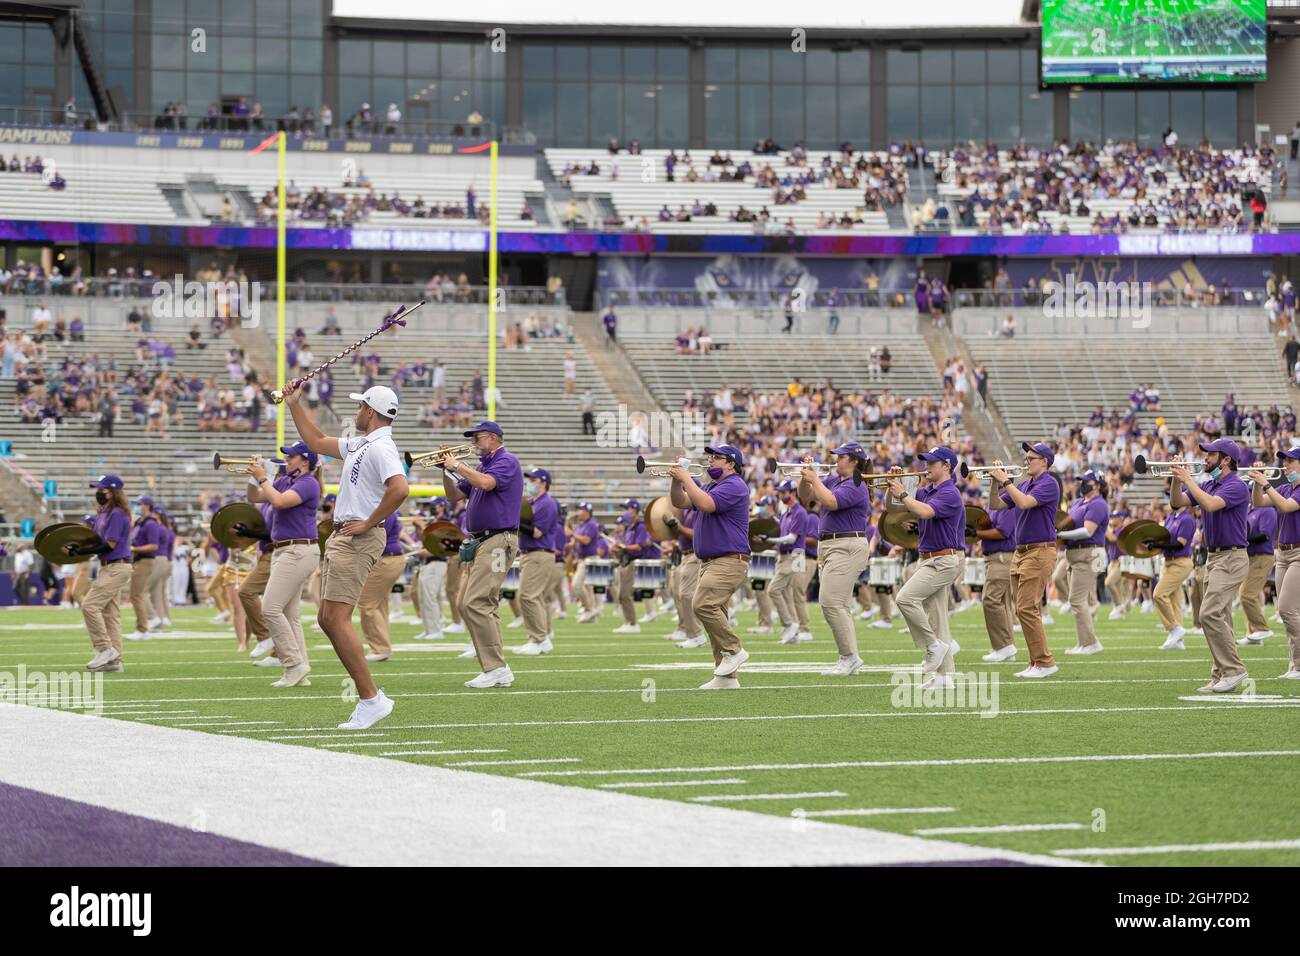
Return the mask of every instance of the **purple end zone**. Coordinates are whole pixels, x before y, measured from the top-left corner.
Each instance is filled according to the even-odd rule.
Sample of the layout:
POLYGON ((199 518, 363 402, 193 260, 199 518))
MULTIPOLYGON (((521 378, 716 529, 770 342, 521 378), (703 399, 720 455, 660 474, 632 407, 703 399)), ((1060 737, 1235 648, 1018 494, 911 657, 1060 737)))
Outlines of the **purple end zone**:
POLYGON ((33 790, 0 783, 0 820, 5 820, 4 835, 0 840, 0 866, 331 866, 329 863, 262 846, 57 797, 33 790))

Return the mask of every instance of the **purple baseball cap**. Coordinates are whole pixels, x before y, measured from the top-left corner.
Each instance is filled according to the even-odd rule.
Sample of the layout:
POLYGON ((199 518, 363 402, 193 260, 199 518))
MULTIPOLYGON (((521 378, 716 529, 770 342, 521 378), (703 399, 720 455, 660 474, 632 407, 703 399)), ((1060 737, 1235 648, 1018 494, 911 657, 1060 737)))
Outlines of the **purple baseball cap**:
POLYGON ((1220 438, 1211 442, 1198 444, 1201 450, 1207 452, 1218 452, 1230 458, 1235 462, 1240 463, 1242 459, 1242 451, 1235 441, 1224 438, 1220 438))
POLYGON ((1078 476, 1078 481, 1087 481, 1100 484, 1105 482, 1105 478, 1093 470, 1089 470, 1078 476))
POLYGON ((944 446, 936 446, 928 451, 920 453, 918 457, 922 460, 927 461, 942 461, 948 463, 952 469, 956 470, 957 464, 957 457, 952 450, 944 446))
POLYGON ((586 510, 589 514, 592 510, 592 507, 590 503, 585 501, 577 503, 576 509, 581 510, 586 510))
POLYGON ((154 510, 158 510, 154 499, 147 495, 142 495, 133 500, 133 503, 138 504, 146 505, 154 510))
POLYGON ((640 505, 638 499, 627 499, 622 503, 622 507, 627 508, 639 509, 640 505))
POLYGON ((542 468, 535 468, 524 473, 526 477, 538 479, 545 481, 548 486, 552 483, 551 475, 548 471, 542 468))
POLYGON ((318 461, 318 457, 316 453, 310 449, 305 441, 300 440, 290 445, 281 446, 279 450, 283 455, 296 455, 306 458, 310 467, 315 468, 318 461))
POLYGON ((334 493, 329 493, 324 496, 323 502, 328 503, 334 503, 337 499, 337 495, 334 493))
POLYGON ((776 490, 779 492, 791 492, 796 490, 797 486, 795 482, 792 479, 786 478, 776 485, 776 490))
POLYGON ((1295 460, 1300 460, 1300 446, 1285 450, 1280 450, 1278 453, 1278 457, 1279 461, 1285 458, 1289 458, 1295 460))
POLYGON ((705 447, 705 453, 710 454, 720 455, 730 459, 737 469, 743 467, 744 463, 744 457, 740 449, 732 445, 719 445, 705 447))
POLYGON ((123 479, 120 476, 112 474, 105 474, 89 484, 89 487, 100 489, 120 489, 124 487, 123 479))
POLYGON ((840 446, 831 450, 831 455, 848 455, 865 462, 868 458, 866 451, 860 443, 854 442, 848 442, 840 446))
POLYGON ((463 433, 464 437, 472 437, 479 432, 490 432, 503 439, 503 432, 500 426, 494 421, 484 421, 463 433))
POLYGON ((1040 442, 1033 444, 1026 442, 1022 442, 1022 450, 1036 454, 1044 458, 1050 467, 1054 462, 1054 452, 1048 444, 1040 442))

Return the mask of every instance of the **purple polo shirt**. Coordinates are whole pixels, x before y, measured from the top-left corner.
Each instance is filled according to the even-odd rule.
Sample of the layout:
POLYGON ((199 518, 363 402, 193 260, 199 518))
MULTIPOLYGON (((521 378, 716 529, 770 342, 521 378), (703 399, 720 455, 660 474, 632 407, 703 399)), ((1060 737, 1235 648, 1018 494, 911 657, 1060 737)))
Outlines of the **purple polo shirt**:
MULTIPOLYGON (((1286 513, 1281 513, 1279 520, 1279 528, 1278 543, 1287 545, 1300 544, 1300 511, 1286 513)), ((1294 500, 1300 499, 1300 484, 1284 483, 1276 489, 1283 497, 1294 500)))
POLYGON ((643 521, 638 517, 633 525, 625 528, 621 540, 625 546, 640 546, 640 550, 628 552, 638 559, 646 558, 649 554, 654 541, 643 521))
POLYGON ((498 484, 492 491, 484 491, 463 480, 456 483, 459 490, 468 497, 464 530, 471 533, 493 529, 517 529, 520 521, 520 512, 523 496, 523 477, 518 458, 503 447, 482 457, 477 470, 482 473, 492 475, 498 484))
MULTIPOLYGON (((130 544, 134 547, 150 544, 161 545, 161 524, 151 516, 138 521, 130 544)), ((157 551, 144 554, 132 556, 140 559, 156 557, 157 551)))
POLYGON ((914 495, 916 500, 930 505, 935 511, 934 518, 918 518, 919 534, 918 549, 923 552, 952 549, 960 551, 964 549, 965 524, 965 508, 961 494, 951 477, 936 485, 920 485, 914 495))
MULTIPOLYGON (((681 527, 693 530, 697 524, 698 512, 689 508, 683 510, 680 521, 681 527)), ((677 540, 678 548, 688 553, 694 553, 694 536, 678 533, 677 540)))
MULTIPOLYGON (((1105 534, 1109 518, 1109 507, 1105 499, 1098 495, 1090 499, 1076 498, 1069 507, 1069 514, 1076 528, 1085 528, 1085 521, 1093 521, 1096 525, 1096 530, 1090 538, 1086 539, 1088 544, 1095 546, 1105 545, 1105 534)), ((1079 544, 1079 541, 1072 541, 1068 544, 1079 544)))
POLYGON ((750 554, 748 535, 749 487, 741 476, 734 472, 704 486, 704 490, 713 498, 716 507, 713 512, 700 511, 694 531, 695 552, 702 561, 730 553, 750 554))
POLYGON ((1015 534, 1015 528, 1017 517, 1016 511, 1004 509, 989 512, 992 527, 1003 535, 1006 540, 999 540, 981 539, 981 547, 983 555, 1002 553, 1014 551, 1016 545, 1015 534))
POLYGON ((823 483, 833 494, 837 503, 837 509, 824 511, 821 516, 819 534, 854 532, 866 532, 870 511, 870 493, 867 483, 855 485, 853 479, 833 476, 823 483))
POLYGON ((539 539, 529 534, 521 534, 519 546, 522 553, 536 550, 555 551, 557 546, 555 539, 557 530, 560 526, 558 508, 554 500, 549 494, 544 492, 532 501, 533 518, 532 526, 543 533, 539 539))
POLYGON ((816 560, 818 554, 817 538, 819 534, 821 517, 819 513, 812 511, 806 511, 805 522, 802 532, 803 538, 803 545, 806 556, 816 560), (808 544, 807 540, 810 536, 813 540, 813 544, 808 544))
POLYGON ((130 557, 131 519, 128 513, 118 508, 113 508, 105 512, 101 512, 96 515, 92 527, 104 542, 116 542, 112 550, 99 556, 101 561, 114 560, 130 557))
POLYGON ((1253 507, 1249 509, 1247 528, 1249 537, 1259 534, 1266 534, 1266 540, 1257 544, 1248 544, 1247 551, 1248 555, 1272 555, 1274 551, 1274 539, 1276 535, 1278 524, 1277 511, 1271 506, 1257 508, 1253 507))
POLYGON ((1166 559, 1192 557, 1192 542, 1196 527, 1195 520, 1192 516, 1189 509, 1184 508, 1178 511, 1173 512, 1165 517, 1163 524, 1170 534, 1172 542, 1182 538, 1188 543, 1177 551, 1165 552, 1166 559))
POLYGON ((173 556, 173 548, 175 537, 174 531, 164 525, 161 527, 162 539, 160 543, 159 552, 160 556, 170 561, 173 556))
POLYGON ((400 540, 401 530, 401 523, 398 515, 395 511, 386 518, 383 525, 386 535, 386 539, 383 557, 392 556, 402 554, 402 549, 400 540))
POLYGON ((275 539, 276 510, 268 503, 257 505, 271 540, 261 540, 257 542, 256 550, 259 555, 272 551, 271 541, 275 539))
POLYGON ((590 538, 589 543, 585 544, 575 539, 575 552, 577 557, 584 558, 596 556, 599 546, 600 527, 593 517, 582 523, 575 528, 575 534, 590 538))
POLYGON ((1032 496, 1038 503, 1036 507, 1024 510, 1018 508, 1012 501, 1008 492, 1002 492, 1001 499, 1016 513, 1015 536, 1017 547, 1042 542, 1054 542, 1056 538, 1055 518, 1059 505, 1061 494, 1060 486, 1048 471, 1035 478, 1030 478, 1016 486, 1022 493, 1032 496))
POLYGON ((780 535, 784 536, 792 533, 796 535, 796 541, 790 544, 783 544, 778 547, 779 554, 787 554, 802 549, 802 541, 798 539, 803 533, 807 517, 807 512, 802 505, 796 502, 779 519, 780 535))
POLYGON ((1213 512, 1203 509, 1204 544, 1209 549, 1246 546, 1247 526, 1247 513, 1249 508, 1250 492, 1245 483, 1235 472, 1227 472, 1219 478, 1210 480, 1201 486, 1206 493, 1224 500, 1225 508, 1213 512))
POLYGON ((320 483, 309 473, 298 473, 274 479, 273 486, 275 490, 282 493, 292 491, 298 493, 302 503, 291 507, 274 510, 271 536, 273 541, 316 538, 316 517, 321 495, 320 483))

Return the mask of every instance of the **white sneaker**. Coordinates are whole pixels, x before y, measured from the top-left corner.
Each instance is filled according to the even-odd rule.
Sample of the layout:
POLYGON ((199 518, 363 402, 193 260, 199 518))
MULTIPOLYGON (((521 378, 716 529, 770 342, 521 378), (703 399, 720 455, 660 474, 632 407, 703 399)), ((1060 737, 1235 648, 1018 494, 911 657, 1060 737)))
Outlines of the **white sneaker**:
POLYGON ((1199 635, 1204 636, 1204 631, 1202 627, 1196 626, 1198 627, 1188 628, 1186 631, 1187 634, 1199 635))
POLYGON ((653 622, 657 616, 657 612, 649 612, 641 617, 637 622, 642 624, 653 622))
POLYGON ((1046 668, 1036 666, 1032 666, 1016 674, 1015 676, 1025 678, 1042 678, 1050 676, 1058 672, 1058 667, 1054 665, 1046 668))
POLYGON ((444 627, 444 633, 465 633, 466 629, 463 623, 452 622, 444 627))
POLYGON ((1018 633, 1022 631, 1021 625, 1017 623, 1012 626, 1013 633, 1018 633))
POLYGON ((1217 693, 1225 693, 1234 690, 1244 681, 1248 678, 1248 674, 1244 672, 1243 673, 1229 677, 1222 678, 1212 686, 1212 692, 1217 693))
POLYGON ((922 684, 922 689, 931 689, 954 688, 955 684, 954 679, 951 675, 934 673, 930 675, 922 684))
POLYGON ((1054 623, 1054 618, 1048 613, 1042 613, 1041 621, 1044 626, 1049 625, 1054 623))
POLYGON ((124 666, 121 660, 119 659, 106 664, 101 667, 96 669, 97 672, 106 673, 121 672, 124 670, 124 666))
POLYGON ((164 617, 161 622, 160 629, 165 629, 170 630, 173 626, 171 621, 169 617, 164 617))
POLYGON ((639 624, 624 624, 611 631, 615 634, 639 634, 641 629, 639 624))
POLYGON ((732 654, 723 654, 721 662, 715 667, 714 676, 728 677, 732 675, 750 658, 748 653, 743 647, 738 651, 732 654))
POLYGON ((769 625, 760 625, 755 626, 748 629, 748 633, 755 634, 765 634, 773 632, 773 628, 769 625))
POLYGON ((934 641, 926 646, 922 663, 922 673, 929 674, 936 672, 946 657, 949 647, 941 641, 934 641))
POLYGON ((159 617, 153 617, 146 622, 146 630, 151 632, 156 630, 162 625, 162 619, 159 617))
POLYGON ((426 632, 416 635, 415 640, 435 641, 436 640, 444 640, 444 632, 438 631, 440 632, 426 632))
POLYGON ((1122 619, 1126 613, 1126 609, 1122 606, 1117 606, 1112 609, 1107 618, 1112 621, 1122 619))
POLYGON ((511 620, 506 626, 509 629, 516 629, 524 626, 524 622, 522 617, 511 620))
POLYGON ((889 629, 892 627, 892 623, 884 620, 875 620, 870 623, 868 627, 879 629, 889 629))
POLYGON ((86 665, 87 669, 93 670, 97 670, 101 669, 107 665, 120 660, 121 655, 115 648, 109 647, 101 651, 97 652, 91 660, 86 665))
POLYGON ((783 644, 792 644, 797 642, 798 628, 797 623, 793 623, 785 628, 778 643, 783 644))
POLYGON ((859 656, 855 655, 850 657, 841 656, 833 667, 821 672, 825 676, 852 676, 859 672, 864 662, 859 656))
POLYGON ((348 721, 338 725, 338 729, 347 730, 364 730, 384 719, 392 713, 395 704, 380 689, 375 697, 368 700, 362 699, 358 701, 351 717, 348 721))
POLYGON ((280 680, 272 683, 272 687, 286 688, 296 686, 311 686, 307 676, 311 669, 309 665, 304 663, 287 668, 280 680))
POLYGON ((370 653, 365 655, 365 660, 368 662, 378 662, 387 661, 391 654, 383 653, 370 653))
POLYGON ((1209 693, 1214 690, 1218 682, 1212 678, 1207 684, 1197 688, 1197 693, 1209 693))
POLYGON ((700 685, 699 689, 711 690, 720 689, 740 689, 740 683, 736 677, 723 677, 715 676, 711 680, 704 684, 700 685))
POLYGON ((1300 668, 1292 667, 1282 675, 1281 674, 1279 679, 1290 680, 1300 680, 1300 668))
POLYGON ((1275 623, 1281 623, 1280 614, 1275 613, 1269 618, 1270 622, 1275 623))
POLYGON ((254 662, 254 666, 265 667, 278 667, 282 665, 278 658, 272 655, 273 656, 267 656, 254 662))
POLYGON ((1144 600, 1141 605, 1140 609, 1141 613, 1151 613, 1154 607, 1151 600, 1144 600))
POLYGON ((998 650, 995 650, 983 656, 982 660, 986 662, 1000 662, 1014 659, 1017 652, 1017 648, 1014 644, 1010 644, 998 650))
POLYGON ((389 619, 390 623, 401 623, 403 619, 403 614, 399 611, 395 612, 390 612, 389 619))
POLYGON ((1263 630, 1261 631, 1252 631, 1236 642, 1240 645, 1259 645, 1264 643, 1264 640, 1272 634, 1271 630, 1263 630))
POLYGON ((221 611, 211 619, 213 623, 225 623, 231 621, 231 613, 228 611, 221 611))
POLYGON ((687 635, 680 627, 664 635, 665 639, 672 641, 678 641, 686 639, 687 635))
POLYGON ((150 635, 144 631, 138 630, 124 636, 127 640, 136 641, 146 641, 150 639, 150 635))
POLYGON ((870 619, 878 612, 879 608, 875 606, 873 606, 860 612, 858 616, 859 620, 865 621, 870 619))
POLYGON ((696 648, 704 646, 708 643, 707 639, 703 634, 694 638, 690 638, 686 640, 678 642, 677 646, 681 648, 696 648))
POLYGON ((274 647, 274 643, 272 639, 268 638, 259 641, 254 647, 249 656, 254 659, 262 657, 271 652, 274 647))
POLYGON ((1103 650, 1103 646, 1097 641, 1092 644, 1080 646, 1076 646, 1066 649, 1065 653, 1076 655, 1087 656, 1099 653, 1103 650))
POLYGON ((801 631, 796 634, 796 643, 801 643, 813 641, 813 634, 809 631, 801 631))
POLYGON ((957 641, 950 637, 950 651, 954 658, 961 651, 961 647, 957 641))
POLYGON ((465 651, 461 652, 458 656, 459 659, 468 659, 477 657, 477 653, 474 647, 472 645, 465 651))
POLYGON ((513 683, 514 677, 508 666, 503 666, 488 672, 481 673, 476 677, 464 683, 466 687, 480 689, 496 687, 509 687, 513 683))
POLYGON ((522 645, 513 649, 513 653, 529 656, 538 656, 553 651, 552 640, 548 637, 541 642, 537 642, 529 641, 522 645))

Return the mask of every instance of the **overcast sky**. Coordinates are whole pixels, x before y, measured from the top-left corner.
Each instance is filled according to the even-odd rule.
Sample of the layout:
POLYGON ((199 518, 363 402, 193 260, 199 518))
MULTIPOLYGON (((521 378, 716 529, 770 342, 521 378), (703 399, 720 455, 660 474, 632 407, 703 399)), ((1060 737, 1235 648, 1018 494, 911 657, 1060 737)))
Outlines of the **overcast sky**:
POLYGON ((455 20, 484 23, 593 24, 699 26, 802 27, 811 31, 819 27, 880 28, 1011 25, 1019 22, 1022 0, 828 0, 806 9, 793 0, 747 0, 741 3, 702 2, 698 0, 640 0, 634 3, 605 0, 560 0, 549 3, 519 0, 477 0, 467 5, 432 3, 428 0, 334 0, 335 16, 420 20, 455 20))

